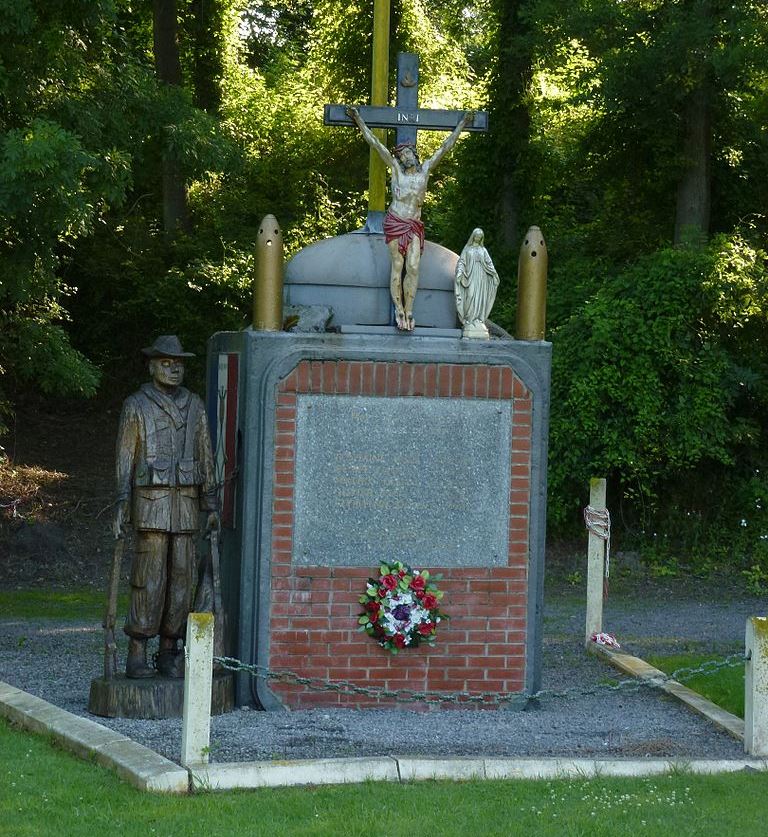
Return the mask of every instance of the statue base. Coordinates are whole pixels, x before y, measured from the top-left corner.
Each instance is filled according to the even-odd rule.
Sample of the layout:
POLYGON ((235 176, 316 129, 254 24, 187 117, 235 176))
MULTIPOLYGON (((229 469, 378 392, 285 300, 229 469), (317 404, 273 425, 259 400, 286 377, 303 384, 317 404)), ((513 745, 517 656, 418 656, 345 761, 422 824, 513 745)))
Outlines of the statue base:
MULTIPOLYGON (((162 719, 182 717, 183 711, 184 679, 172 679, 159 676, 145 679, 131 679, 121 673, 112 679, 96 678, 91 682, 88 711, 96 716, 144 719, 162 719)), ((234 707, 234 675, 230 672, 215 672, 213 676, 211 714, 216 715, 232 711, 234 707)))

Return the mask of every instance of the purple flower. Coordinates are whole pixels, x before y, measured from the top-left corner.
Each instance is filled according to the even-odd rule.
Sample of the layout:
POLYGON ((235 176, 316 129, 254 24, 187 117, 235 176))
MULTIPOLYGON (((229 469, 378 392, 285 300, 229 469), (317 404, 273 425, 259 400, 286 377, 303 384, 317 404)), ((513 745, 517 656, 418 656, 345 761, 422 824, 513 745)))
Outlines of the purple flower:
POLYGON ((395 619, 399 621, 406 621, 410 618, 411 606, 402 604, 394 608, 392 612, 395 619))

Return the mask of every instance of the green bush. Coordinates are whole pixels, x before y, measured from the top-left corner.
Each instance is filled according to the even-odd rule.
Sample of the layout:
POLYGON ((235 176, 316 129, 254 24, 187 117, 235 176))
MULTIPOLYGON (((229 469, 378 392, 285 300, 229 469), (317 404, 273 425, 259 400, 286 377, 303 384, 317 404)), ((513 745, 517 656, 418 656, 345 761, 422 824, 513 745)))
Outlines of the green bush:
POLYGON ((763 466, 767 450, 761 419, 766 410, 766 373, 768 366, 768 270, 765 253, 737 234, 717 237, 707 249, 665 248, 605 277, 599 289, 581 305, 551 334, 554 346, 550 454, 550 519, 560 525, 574 519, 590 477, 598 475, 611 479, 612 497, 621 496, 622 517, 645 539, 670 537, 670 544, 705 549, 737 538, 745 558, 768 530, 763 505, 768 493, 763 466), (702 528, 709 530, 702 542, 702 528))

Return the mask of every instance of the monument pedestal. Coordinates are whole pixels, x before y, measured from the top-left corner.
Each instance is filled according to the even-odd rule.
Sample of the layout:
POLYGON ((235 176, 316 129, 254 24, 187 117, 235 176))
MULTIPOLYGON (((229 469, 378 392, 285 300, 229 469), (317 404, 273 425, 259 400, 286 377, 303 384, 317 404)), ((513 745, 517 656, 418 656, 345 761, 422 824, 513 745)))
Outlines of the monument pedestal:
MULTIPOLYGON (((182 717, 183 709, 184 680, 159 677, 144 679, 130 679, 119 673, 113 679, 97 678, 91 682, 88 711, 102 717, 112 717, 146 719, 162 719, 182 717)), ((213 675, 211 714, 216 715, 231 711, 234 707, 234 678, 232 672, 220 672, 213 675)))
MULTIPOLYGON (((550 343, 495 339, 484 341, 448 336, 365 334, 296 334, 247 331, 213 336, 209 346, 209 410, 215 428, 222 402, 228 405, 226 416, 218 421, 225 440, 232 409, 238 427, 230 435, 237 443, 235 514, 222 536, 225 606, 236 622, 234 654, 244 662, 324 682, 342 680, 369 687, 450 693, 525 695, 540 687, 550 343), (397 561, 441 575, 442 609, 451 619, 438 627, 436 644, 391 654, 357 628, 366 578, 378 576, 379 563, 397 561), (234 383, 239 404, 230 398, 234 383)), ((304 686, 237 675, 237 703, 257 701, 266 709, 343 705, 394 705, 392 698, 309 689, 304 686)))

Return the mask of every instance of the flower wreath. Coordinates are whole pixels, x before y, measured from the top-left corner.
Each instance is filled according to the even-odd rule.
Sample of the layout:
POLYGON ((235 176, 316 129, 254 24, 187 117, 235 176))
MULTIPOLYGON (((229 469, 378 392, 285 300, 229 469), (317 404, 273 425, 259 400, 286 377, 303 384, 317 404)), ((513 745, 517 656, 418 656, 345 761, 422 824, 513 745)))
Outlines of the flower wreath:
POLYGON ((435 644, 437 624, 448 616, 439 610, 439 600, 445 595, 432 582, 428 571, 414 570, 398 560, 390 564, 382 564, 379 569, 379 579, 369 578, 367 582, 366 593, 358 599, 364 608, 359 617, 359 630, 376 639, 380 645, 395 654, 404 647, 416 647, 422 643, 435 644))

